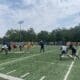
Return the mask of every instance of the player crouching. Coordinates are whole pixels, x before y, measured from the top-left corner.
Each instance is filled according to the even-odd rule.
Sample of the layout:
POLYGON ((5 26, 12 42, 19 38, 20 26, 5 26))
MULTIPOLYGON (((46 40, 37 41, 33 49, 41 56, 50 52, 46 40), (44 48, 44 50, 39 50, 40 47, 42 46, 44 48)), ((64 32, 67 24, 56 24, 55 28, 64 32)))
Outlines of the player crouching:
POLYGON ((8 48, 7 44, 4 44, 1 49, 1 52, 5 51, 6 56, 8 53, 8 48))
POLYGON ((67 50, 68 50, 66 45, 62 45, 61 48, 60 60, 62 60, 62 57, 67 54, 67 50))
POLYGON ((72 45, 74 44, 70 44, 69 48, 72 52, 72 54, 71 54, 73 59, 75 59, 75 57, 79 59, 79 56, 77 54, 77 49, 72 45))

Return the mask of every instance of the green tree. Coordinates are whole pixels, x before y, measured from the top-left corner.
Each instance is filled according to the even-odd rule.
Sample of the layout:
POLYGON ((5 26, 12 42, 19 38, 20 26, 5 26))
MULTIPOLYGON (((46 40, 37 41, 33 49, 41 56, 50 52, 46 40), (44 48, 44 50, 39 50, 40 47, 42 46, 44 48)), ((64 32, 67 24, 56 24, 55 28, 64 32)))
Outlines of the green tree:
POLYGON ((49 41, 49 33, 46 31, 40 31, 42 32, 38 33, 37 37, 38 41, 40 40, 49 41))
POLYGON ((19 41, 19 32, 20 31, 16 30, 10 29, 12 30, 8 30, 5 36, 9 41, 19 41))
POLYGON ((34 28, 29 28, 31 29, 27 30, 26 35, 26 40, 29 41, 36 41, 36 34, 33 29, 34 28))

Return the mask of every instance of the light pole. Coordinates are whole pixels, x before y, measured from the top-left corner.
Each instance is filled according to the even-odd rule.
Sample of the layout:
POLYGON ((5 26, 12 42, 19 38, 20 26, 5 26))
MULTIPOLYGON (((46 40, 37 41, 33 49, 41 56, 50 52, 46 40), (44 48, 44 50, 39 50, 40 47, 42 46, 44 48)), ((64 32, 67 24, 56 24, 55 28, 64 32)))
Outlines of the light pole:
POLYGON ((21 27, 24 22, 25 21, 20 20, 22 21, 19 21, 18 23, 20 26, 20 33, 19 37, 20 35, 19 39, 20 38, 20 43, 22 39, 21 38, 22 37, 21 34, 21 27))

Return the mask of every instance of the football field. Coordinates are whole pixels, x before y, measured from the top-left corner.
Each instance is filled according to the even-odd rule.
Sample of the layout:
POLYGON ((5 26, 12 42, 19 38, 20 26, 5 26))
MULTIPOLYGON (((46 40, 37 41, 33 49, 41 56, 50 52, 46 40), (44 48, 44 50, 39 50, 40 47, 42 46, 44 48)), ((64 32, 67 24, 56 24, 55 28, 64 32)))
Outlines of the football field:
MULTIPOLYGON (((24 50, 20 52, 18 49, 14 50, 11 51, 11 53, 10 51, 8 55, 5 55, 3 51, 2 54, 0 51, 0 80, 80 80, 80 60, 77 59, 74 61, 70 58, 66 56, 65 58, 64 56, 62 61, 59 60, 60 48, 59 46, 47 46, 45 47, 45 51, 44 53, 40 53, 39 48, 37 45, 36 47, 34 47, 29 51, 26 50, 28 49, 22 49, 24 50)), ((80 51, 79 50, 78 48, 78 55, 80 51)))

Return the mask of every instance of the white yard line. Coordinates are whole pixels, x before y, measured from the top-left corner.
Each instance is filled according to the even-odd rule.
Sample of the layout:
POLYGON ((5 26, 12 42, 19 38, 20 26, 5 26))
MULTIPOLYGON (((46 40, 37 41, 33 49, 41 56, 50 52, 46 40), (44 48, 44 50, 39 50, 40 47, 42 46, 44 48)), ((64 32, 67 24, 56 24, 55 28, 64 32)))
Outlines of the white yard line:
POLYGON ((38 62, 50 64, 54 64, 56 63, 45 61, 40 61, 38 60, 33 62, 38 62))
POLYGON ((10 74, 16 71, 17 70, 13 70, 7 73, 5 74, 10 74))
POLYGON ((12 63, 14 63, 20 61, 33 57, 40 55, 41 54, 35 54, 37 55, 33 55, 29 56, 16 59, 11 61, 5 62, 1 64, 0 65, 1 66, 6 65, 12 63))
POLYGON ((20 52, 12 52, 15 53, 26 53, 24 51, 22 52, 18 51, 20 52))
MULTIPOLYGON (((42 53, 38 54, 36 54, 29 56, 20 58, 10 61, 2 63, 0 65, 1 66, 14 63, 20 61, 31 58, 37 56, 44 54, 42 53)), ((51 52, 53 51, 48 51, 45 53, 51 52)))
POLYGON ((45 76, 43 76, 39 79, 42 80, 43 80, 47 77, 45 76))
POLYGON ((21 78, 24 78, 30 74, 31 73, 25 73, 27 74, 21 75, 21 78))
MULTIPOLYGON (((70 66, 69 67, 67 72, 63 80, 67 80, 70 73, 74 65, 75 61, 76 60, 72 61, 70 66)), ((80 50, 78 50, 77 55, 79 51, 80 50)), ((75 57, 75 59, 76 59, 76 58, 75 57)))
POLYGON ((27 52, 21 51, 22 52, 18 51, 16 52, 8 52, 11 53, 25 53, 27 52))
POLYGON ((4 79, 11 80, 23 80, 23 79, 15 77, 14 77, 7 75, 0 73, 0 77, 4 79))
POLYGON ((68 70, 64 78, 64 80, 67 80, 68 77, 74 64, 74 61, 72 61, 71 65, 70 65, 68 70))

